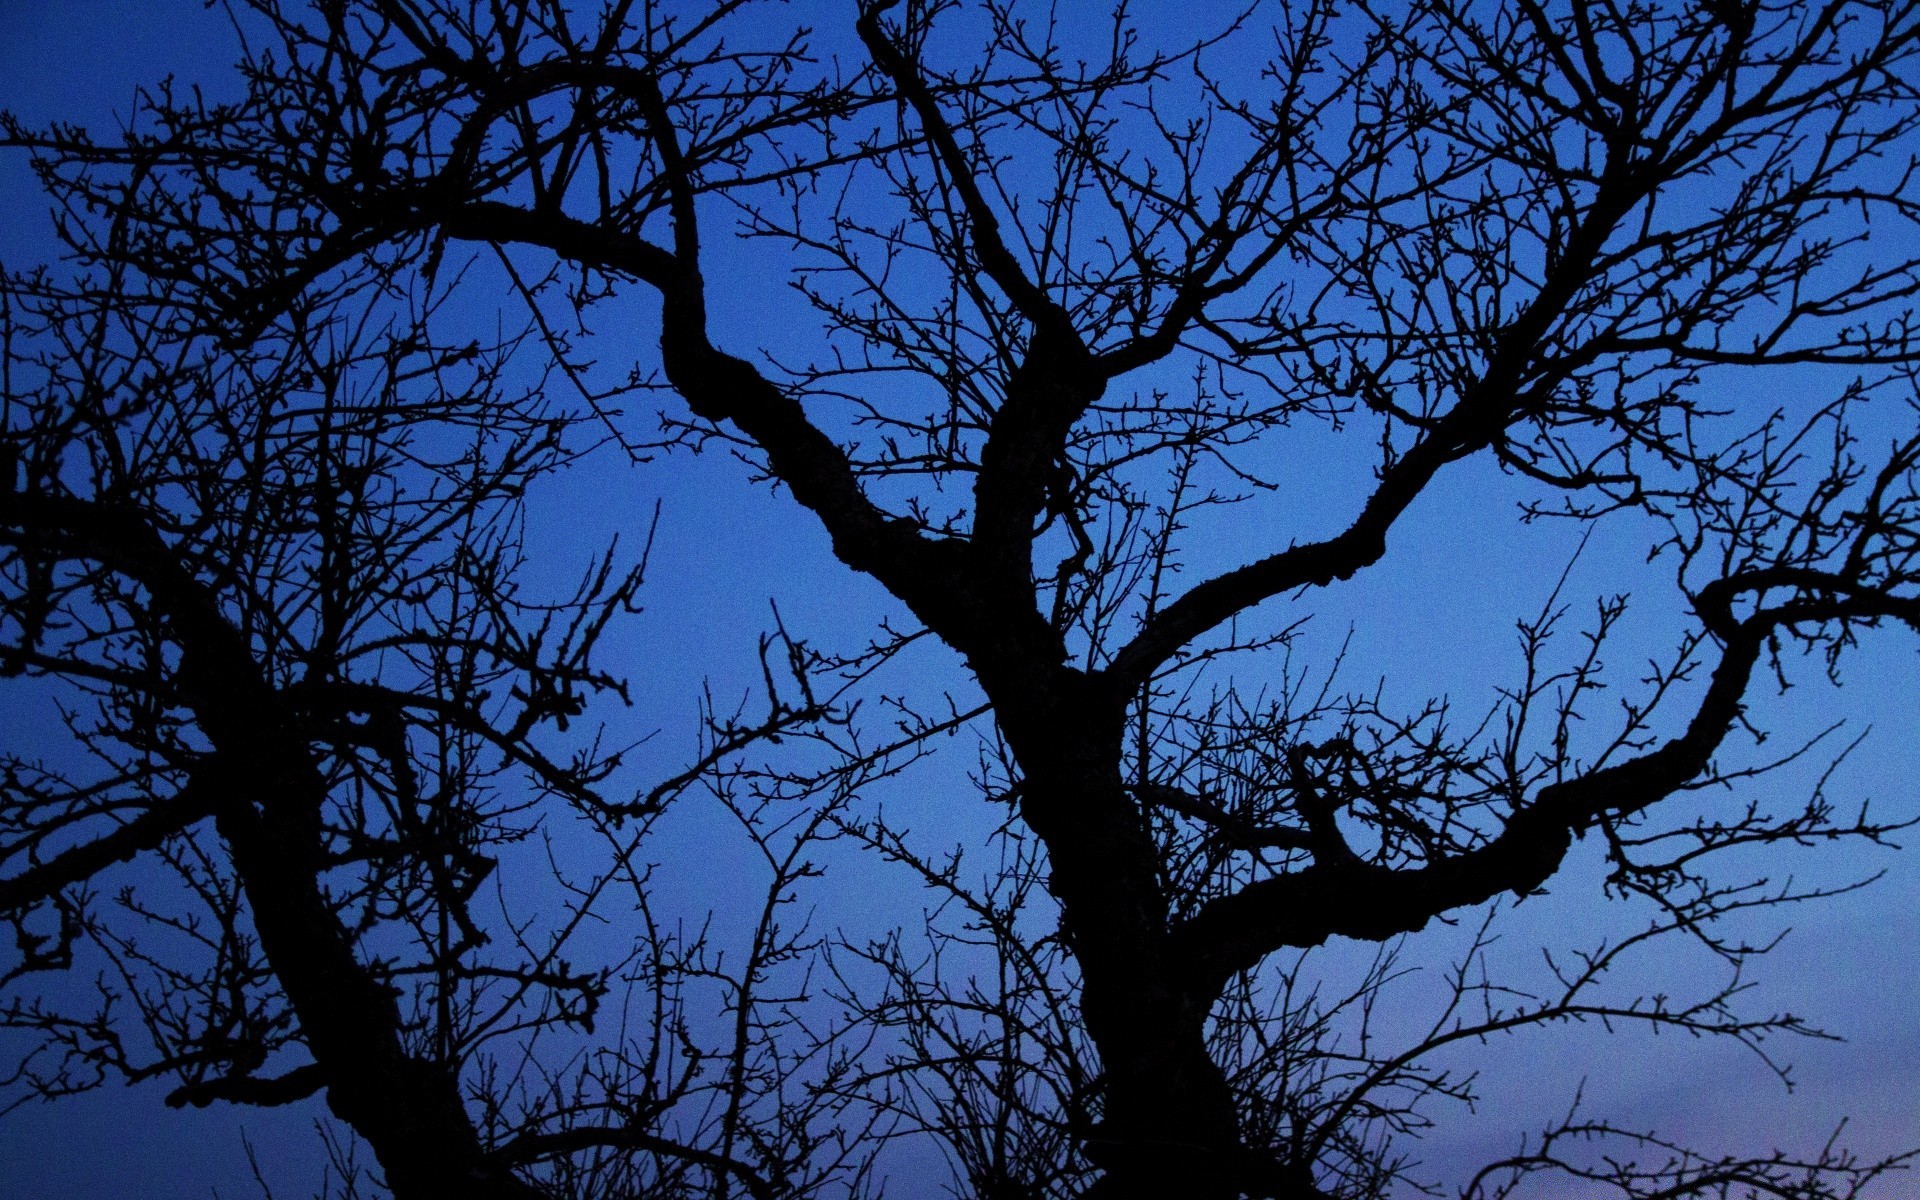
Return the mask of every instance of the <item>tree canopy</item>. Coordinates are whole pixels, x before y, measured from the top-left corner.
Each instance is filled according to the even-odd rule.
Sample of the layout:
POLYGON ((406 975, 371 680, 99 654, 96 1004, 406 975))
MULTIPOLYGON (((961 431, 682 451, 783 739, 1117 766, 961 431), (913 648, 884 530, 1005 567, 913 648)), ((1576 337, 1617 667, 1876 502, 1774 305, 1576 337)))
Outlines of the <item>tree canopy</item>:
MULTIPOLYGON (((852 1196, 884 1190, 891 1147, 927 1138, 969 1197, 1372 1197, 1420 1186, 1416 1135, 1473 1082, 1438 1057, 1518 1027, 1595 1020, 1766 1043, 1810 1024, 1745 1011, 1741 913, 1850 886, 1756 883, 1740 864, 1816 841, 1888 842, 1904 823, 1810 791, 1782 805, 1758 777, 1833 752, 1823 735, 1774 750, 1756 696, 1920 632, 1920 422, 1915 421, 1920 7, 1891 0, 1376 4, 1289 0, 1225 12, 874 0, 855 5, 429 0, 249 0, 233 13, 243 79, 232 97, 156 84, 117 135, 5 123, 52 201, 64 259, 6 275, 0 459, 0 671, 18 695, 62 703, 66 745, 14 747, 0 774, 0 907, 17 932, 1 1020, 30 1040, 13 1086, 52 1098, 117 1077, 170 1079, 169 1104, 279 1104, 322 1095, 395 1197, 852 1196), (594 728, 649 672, 601 650, 652 589, 643 526, 557 585, 525 534, 546 485, 588 465, 615 480, 703 450, 733 455, 896 606, 850 646, 770 625, 757 706, 708 705, 685 769, 646 779, 594 728), (1334 588, 1406 553, 1414 508, 1464 486, 1482 507, 1586 531, 1622 584, 1590 607, 1542 562, 1517 664, 1467 664, 1497 699, 1483 712, 1353 684, 1301 629, 1334 588), (1554 881, 1584 841, 1653 918, 1521 991, 1478 968, 1495 915, 1554 881), (663 912, 650 869, 662 815, 696 802, 726 814, 761 855, 739 943, 663 912), (925 922, 867 941, 813 928, 796 900, 829 857, 857 852, 902 866, 942 898, 925 922), (966 802, 997 805, 963 856, 917 843, 900 800, 869 802, 963 733, 977 749, 966 802), (1406 937, 1455 921, 1481 927, 1429 1027, 1399 1039, 1369 1033, 1406 937), (1730 971, 1700 999, 1606 992, 1613 966, 1664 937, 1692 938, 1730 971), (1677 640, 1639 670, 1609 665, 1641 614, 1626 592, 1664 594, 1677 640), (1321 994, 1304 953, 1337 942, 1384 947, 1351 995, 1321 994), (903 698, 902 662, 937 644, 965 671, 942 695, 903 698), (812 326, 754 321, 758 290, 792 292, 812 326), (42 981, 108 963, 91 1000, 42 981)), ((1484 1199, 1580 1185, 1623 1196, 1853 1196, 1899 1164, 1824 1151, 1725 1158, 1576 1112, 1457 1188, 1484 1199)))

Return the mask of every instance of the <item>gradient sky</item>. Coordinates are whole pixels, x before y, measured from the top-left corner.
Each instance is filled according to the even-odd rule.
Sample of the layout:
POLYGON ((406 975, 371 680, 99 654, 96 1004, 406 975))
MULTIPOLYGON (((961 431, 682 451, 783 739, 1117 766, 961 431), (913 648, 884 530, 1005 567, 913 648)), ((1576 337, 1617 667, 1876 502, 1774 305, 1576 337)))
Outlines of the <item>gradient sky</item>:
MULTIPOLYGON (((1889 870, 1873 889, 1770 919, 1795 926, 1783 948, 1759 964, 1756 1007, 1809 1013, 1848 1040, 1785 1047, 1801 1086, 1791 1095, 1746 1055, 1687 1039, 1537 1032, 1476 1052, 1486 1101, 1477 1113, 1442 1108, 1423 1155, 1437 1166, 1465 1167, 1513 1148, 1519 1134, 1560 1113, 1584 1078, 1590 1111, 1719 1149, 1816 1148, 1849 1115, 1852 1144, 1871 1154, 1920 1143, 1920 852, 1897 857, 1843 852, 1793 862, 1807 879, 1889 870)), ((633 533, 660 501, 663 515, 646 616, 621 633, 607 660, 635 678, 636 707, 610 718, 629 731, 664 730, 649 750, 665 768, 692 748, 690 716, 702 678, 717 678, 722 694, 751 677, 753 642, 775 601, 792 627, 827 644, 853 645, 877 617, 898 611, 873 583, 834 564, 821 533, 785 499, 748 485, 738 464, 710 455, 677 457, 636 471, 610 459, 588 465, 541 499, 533 518, 540 551, 568 575, 613 532, 633 533)), ((1517 523, 1510 483, 1491 471, 1467 469, 1422 501, 1395 537, 1386 563, 1317 597, 1309 642, 1323 650, 1354 631, 1350 681, 1384 679, 1402 701, 1445 692, 1478 709, 1515 660, 1513 620, 1537 608, 1571 549, 1568 531, 1517 523)), ((0 1200, 130 1197, 154 1200, 250 1196, 246 1145, 250 1141, 281 1197, 308 1195, 318 1179, 317 1106, 182 1113, 163 1108, 164 1083, 25 1108, 0 1119, 0 1200)), ((128 108, 134 87, 169 73, 221 87, 232 43, 223 17, 192 0, 0 0, 0 105, 30 121, 68 120, 104 128, 128 108)), ((1920 761, 1919 657, 1912 640, 1885 633, 1856 655, 1841 693, 1810 682, 1782 699, 1756 693, 1756 707, 1787 734, 1842 716, 1875 732, 1832 788, 1841 797, 1870 797, 1889 814, 1920 813, 1914 780, 1920 761)), ((1598 899, 1596 862, 1588 853, 1510 923, 1501 950, 1523 960, 1541 943, 1584 944, 1631 917, 1598 899)), ((1666 574, 1633 575, 1640 533, 1625 522, 1598 535, 1568 584, 1575 599, 1623 589, 1645 592, 1648 653, 1663 643, 1672 618, 1666 574)), ((721 247, 722 345, 808 337, 817 325, 721 247)), ((888 800, 931 843, 977 841, 993 814, 975 797, 934 776, 888 800)), ((0 154, 0 263, 22 268, 49 253, 43 208, 19 154, 0 154)), ((1334 451, 1305 460, 1294 498, 1330 528, 1364 479, 1365 459, 1334 451)), ((871 867, 837 875, 821 911, 846 917, 919 905, 911 883, 871 867)), ((1233 562, 1260 545, 1273 508, 1248 508, 1195 552, 1199 561, 1233 562)), ((931 651, 916 665, 918 688, 968 690, 955 659, 931 651)), ((669 883, 693 907, 729 885, 709 860, 699 878, 669 883)), ((1669 962, 1678 990, 1698 981, 1696 959, 1669 962)), ((851 2, 817 3, 818 21, 850 20, 851 2)), ((28 713, 0 711, 0 724, 18 732, 28 713)), ((712 853, 697 816, 684 835, 712 853)), ((900 1196, 935 1195, 901 1178, 900 1196)), ((1353 956, 1328 955, 1336 973, 1353 956)))

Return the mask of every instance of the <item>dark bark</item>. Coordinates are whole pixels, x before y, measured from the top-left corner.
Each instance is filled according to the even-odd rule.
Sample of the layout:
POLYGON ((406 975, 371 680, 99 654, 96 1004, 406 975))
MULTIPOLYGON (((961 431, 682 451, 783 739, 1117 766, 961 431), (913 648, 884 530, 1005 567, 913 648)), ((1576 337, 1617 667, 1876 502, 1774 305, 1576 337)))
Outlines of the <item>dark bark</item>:
MULTIPOLYGON (((315 94, 432 78, 407 97, 456 130, 458 152, 373 145, 375 168, 318 166, 299 197, 323 232, 235 287, 217 253, 181 267, 245 325, 384 242, 419 237, 544 249, 590 276, 644 281, 660 299, 659 368, 696 423, 726 427, 825 529, 839 562, 872 577, 968 663, 1012 752, 1020 817, 1041 840, 1082 985, 1082 1020, 1102 1059, 1101 1116, 1085 1140, 1101 1197, 1314 1195, 1314 1162, 1245 1143, 1236 1097, 1207 1047, 1208 1019, 1231 981, 1277 951, 1342 937, 1381 942, 1506 892, 1526 895, 1553 877, 1582 833, 1635 817, 1707 774, 1773 638, 1835 648, 1879 619, 1917 623, 1910 566, 1885 544, 1912 532, 1873 503, 1839 514, 1820 507, 1854 486, 1844 452, 1800 529, 1781 534, 1762 513, 1791 489, 1751 461, 1695 446, 1703 408, 1684 398, 1701 364, 1835 362, 1891 368, 1919 360, 1904 312, 1916 263, 1804 289, 1834 245, 1823 232, 1788 254, 1797 224, 1849 205, 1911 214, 1906 180, 1874 192, 1878 158, 1920 126, 1903 82, 1920 30, 1902 7, 1831 3, 1809 10, 1574 12, 1563 22, 1529 1, 1480 9, 1441 2, 1370 20, 1356 54, 1327 54, 1328 7, 1308 4, 1263 102, 1206 109, 1244 124, 1251 151, 1229 170, 1204 169, 1152 92, 1176 58, 1074 75, 1050 52, 1004 81, 923 62, 929 7, 873 0, 853 25, 871 70, 794 92, 717 44, 706 59, 615 27, 528 53, 510 4, 468 58, 405 4, 374 5, 404 44, 365 50, 342 23, 317 38, 357 72, 349 89, 313 67, 315 94), (1672 539, 1699 616, 1721 654, 1682 733, 1584 773, 1561 746, 1551 774, 1512 771, 1503 803, 1415 793, 1401 819, 1427 835, 1417 853, 1356 855, 1310 779, 1296 781, 1271 830, 1195 805, 1170 807, 1225 831, 1238 850, 1284 850, 1183 909, 1169 893, 1147 770, 1125 766, 1130 706, 1149 706, 1156 679, 1231 621, 1276 598, 1353 577, 1385 559, 1394 529, 1452 465, 1477 456, 1552 489, 1578 518, 1621 507, 1697 523, 1672 539), (866 464, 748 349, 716 345, 703 269, 703 205, 737 201, 757 233, 791 233, 754 206, 760 185, 815 182, 848 163, 902 163, 895 185, 959 292, 976 296, 977 329, 949 333, 952 375, 976 336, 996 377, 979 411, 951 418, 933 473, 969 490, 973 511, 941 525, 888 511, 866 480, 921 466, 904 451, 866 464), (1083 538, 1092 499, 1072 484, 1148 455, 1181 412, 1156 400, 1118 408, 1141 425, 1102 444, 1088 416, 1190 337, 1208 338, 1199 363, 1273 373, 1261 424, 1378 419, 1381 453, 1374 490, 1332 537, 1251 548, 1239 566, 1146 607, 1130 639, 1094 644, 1078 667, 1059 603, 1047 608, 1034 561, 1043 531, 1057 520, 1083 538), (1042 108, 1126 88, 1178 164, 1167 180, 1132 177, 1093 119, 1046 126, 1042 108), (1005 118, 1071 166, 1038 234, 989 141, 1005 118), (1080 205, 1119 213, 1110 274, 1051 251, 1080 205), (567 192, 581 162, 630 154, 642 163, 627 194, 606 175, 584 200, 567 192), (834 122, 884 105, 901 127, 841 145, 834 122), (1697 182, 1754 170, 1766 186, 1728 191, 1655 209, 1697 182), (1356 107, 1299 99, 1336 65, 1356 107), (540 127, 530 105, 574 101, 572 125, 540 127), (1341 304, 1292 297, 1286 268, 1341 304), (1714 489, 1730 479, 1748 508, 1728 518, 1714 489), (1696 586, 1687 580, 1720 548, 1723 578, 1696 586), (1750 351, 1720 345, 1743 322, 1758 323, 1750 351), (780 138, 826 133, 806 152, 780 138)), ((237 788, 213 809, 338 1113, 369 1138, 405 1198, 458 1185, 516 1195, 502 1161, 653 1137, 614 1129, 532 1135, 485 1159, 448 1069, 406 1055, 392 1003, 322 899, 314 823, 322 787, 286 709, 215 615, 173 618, 200 681, 186 691, 237 788)), ((149 845, 202 810, 176 804, 0 887, 32 896, 149 845)), ((244 174, 259 151, 207 133, 196 165, 244 174)), ((885 350, 893 319, 840 308, 831 320, 885 350)), ((270 88, 256 122, 272 136, 305 93, 270 88)), ((1166 443, 1224 455, 1242 426, 1231 423, 1166 443)), ((1003 55, 1030 50, 1012 18, 989 36, 1003 55)), ((1084 550, 1077 571, 1117 576, 1126 565, 1084 550)), ((767 1188, 723 1154, 707 1167, 767 1188)), ((831 212, 833 236, 867 225, 831 212)), ((1879 486, 1914 467, 1902 450, 1879 486)), ((888 256, 916 235, 884 234, 888 256)), ((1285 746, 1302 763, 1323 747, 1285 746)))
POLYGON ((1094 680, 1065 667, 1040 676, 1022 663, 976 666, 1023 771, 1019 813, 1049 847, 1049 888, 1061 905, 1064 928, 1082 972, 1081 1016, 1101 1052, 1104 1072, 1101 1119, 1088 1138, 1087 1153, 1107 1174, 1096 1195, 1128 1198, 1181 1194, 1202 1197, 1236 1196, 1248 1165, 1238 1137, 1232 1097, 1205 1044, 1204 1027, 1212 997, 1193 991, 1171 944, 1168 900, 1160 883, 1156 850, 1142 812, 1119 774, 1125 709, 1094 680))
POLYGON ((227 621, 214 597, 139 515, 94 501, 0 491, 0 542, 54 558, 99 563, 145 588, 181 651, 176 687, 213 748, 216 771, 197 781, 237 871, 263 951, 300 1021, 303 1040, 325 1080, 327 1106, 371 1145, 397 1200, 527 1200, 539 1194, 485 1156, 450 1065, 419 1058, 406 1050, 395 995, 357 955, 350 935, 324 895, 320 813, 328 790, 294 712, 261 673, 244 634, 227 621))

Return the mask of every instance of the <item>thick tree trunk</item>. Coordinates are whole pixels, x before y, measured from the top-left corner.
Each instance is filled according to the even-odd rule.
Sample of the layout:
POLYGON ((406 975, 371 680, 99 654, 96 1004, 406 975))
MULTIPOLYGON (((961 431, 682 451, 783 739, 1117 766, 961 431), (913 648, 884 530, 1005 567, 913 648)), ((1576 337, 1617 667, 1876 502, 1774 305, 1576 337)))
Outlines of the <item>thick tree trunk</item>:
POLYGON ((323 893, 319 817, 327 787, 301 738, 277 721, 270 698, 262 690, 253 711, 204 705, 203 719, 230 765, 223 775, 215 823, 232 856, 263 951, 298 1017, 304 1042, 326 1079, 328 1108, 371 1146, 395 1200, 531 1200, 539 1193, 487 1158, 450 1068, 408 1053, 401 1038, 402 1022, 394 994, 360 962, 349 933, 323 893))
POLYGON ((1178 1196, 1210 1200, 1238 1195, 1245 1161, 1231 1095, 1204 1042, 1209 997, 1195 996, 1178 976, 1169 953, 1169 911, 1147 822, 1123 783, 1120 767, 1124 708, 1089 692, 1083 675, 1064 669, 1045 686, 1018 688, 1022 695, 998 706, 1003 727, 1022 768, 1022 816, 1049 847, 1051 891, 1062 906, 1065 925, 1082 977, 1082 1015, 1103 1064, 1102 1118, 1086 1148, 1104 1175, 1090 1194, 1107 1200, 1178 1196))
POLYGON ((302 1038, 326 1082, 329 1108, 372 1146, 396 1200, 532 1200, 540 1194, 487 1157, 449 1067, 408 1054, 394 993, 358 960, 352 936, 325 894, 321 815, 329 788, 309 745, 254 657, 248 638, 225 617, 216 598, 142 518, 112 506, 67 497, 9 494, 0 488, 0 515, 65 556, 102 562, 145 587, 182 651, 175 683, 216 753, 196 782, 211 789, 216 826, 229 849, 262 950, 299 1021, 302 1038))
POLYGON ((328 1108, 371 1146, 395 1200, 528 1200, 539 1194, 504 1169, 488 1162, 461 1097, 457 1079, 445 1066, 408 1055, 399 1038, 401 1023, 394 996, 360 964, 345 929, 322 895, 317 874, 306 866, 314 856, 297 815, 273 811, 311 799, 282 775, 298 789, 272 796, 263 812, 239 797, 225 805, 216 822, 233 855, 261 943, 299 1018, 304 1041, 328 1079, 328 1108))

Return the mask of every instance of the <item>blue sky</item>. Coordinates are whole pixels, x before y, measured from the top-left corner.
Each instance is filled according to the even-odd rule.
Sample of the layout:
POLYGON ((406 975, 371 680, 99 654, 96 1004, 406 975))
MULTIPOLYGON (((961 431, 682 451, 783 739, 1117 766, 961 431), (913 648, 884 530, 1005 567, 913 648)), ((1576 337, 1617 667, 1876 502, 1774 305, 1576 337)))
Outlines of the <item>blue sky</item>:
MULTIPOLYGON (((1801 1087, 1791 1095, 1746 1056, 1687 1040, 1535 1032, 1479 1052, 1485 1101, 1478 1113, 1441 1109, 1426 1155, 1437 1165, 1468 1165, 1511 1148, 1519 1132, 1560 1111, 1584 1078, 1591 1111, 1723 1149, 1814 1148, 1849 1115, 1854 1144, 1871 1153, 1920 1141, 1920 1032, 1910 1006, 1920 991, 1920 854, 1869 857, 1846 851, 1795 862, 1809 878, 1889 870, 1871 890, 1770 919, 1795 926, 1783 948, 1759 964, 1756 1006, 1808 1013, 1848 1040, 1788 1047, 1801 1087)), ((620 633, 608 656, 635 679, 636 706, 608 718, 634 737, 658 728, 646 766, 666 768, 692 751, 690 716, 703 678, 724 695, 752 680, 754 642, 775 602, 794 629, 829 645, 854 646, 879 617, 900 613, 871 581, 840 568, 812 522, 721 454, 674 457, 636 469, 611 457, 591 461, 538 499, 532 520, 541 563, 563 579, 615 532, 633 538, 659 502, 663 514, 645 615, 620 633)), ((1491 687, 1517 662, 1512 622, 1537 608, 1573 547, 1570 530, 1518 523, 1510 480, 1468 467, 1423 500, 1395 535, 1387 563, 1314 599, 1308 644, 1323 651, 1354 633, 1347 678, 1362 687, 1381 677, 1402 701, 1447 692, 1469 710, 1492 702, 1491 687)), ((283 1195, 306 1194, 320 1163, 312 1110, 175 1112, 162 1107, 163 1085, 105 1092, 0 1118, 0 1200, 125 1196, 165 1200, 249 1194, 243 1138, 251 1140, 283 1195)), ((168 74, 219 82, 231 57, 225 19, 190 0, 0 0, 0 105, 33 122, 61 119, 104 127, 128 107, 135 85, 168 74)), ((1783 698, 1757 692, 1756 707, 1784 731, 1811 730, 1838 716, 1875 731, 1833 789, 1903 814, 1919 812, 1920 707, 1912 699, 1920 660, 1912 640, 1884 633, 1854 657, 1840 693, 1811 680, 1783 698)), ((1302 537, 1336 524, 1364 477, 1365 458, 1315 445, 1288 494, 1238 512, 1195 548, 1196 567, 1242 560, 1284 515, 1302 537)), ((1654 654, 1676 622, 1666 573, 1638 568, 1646 532, 1625 521, 1602 531, 1570 577, 1572 599, 1629 589, 1640 601, 1632 648, 1654 654)), ((1588 854, 1509 923, 1501 951, 1524 960, 1538 943, 1581 944, 1633 918, 1598 899, 1596 864, 1588 854)), ((809 338, 817 323, 746 258, 722 246, 715 291, 723 345, 809 338)), ((979 841, 994 815, 949 772, 917 775, 886 801, 932 844, 979 841)), ((0 156, 0 262, 17 269, 48 253, 43 213, 20 156, 0 156)), ((876 912, 912 911, 921 902, 910 880, 859 865, 840 872, 820 900, 822 919, 856 923, 876 912)), ((679 836, 701 868, 665 879, 677 902, 693 910, 730 889, 745 860, 714 849, 709 816, 691 815, 679 836)), ((970 687, 953 656, 929 649, 899 685, 927 697, 970 687)), ((1680 989, 1698 981, 1699 962, 1682 956, 1667 964, 1680 989)), ((820 21, 850 18, 850 4, 818 4, 820 21)), ((25 715, 0 711, 0 734, 21 730, 25 715)))

